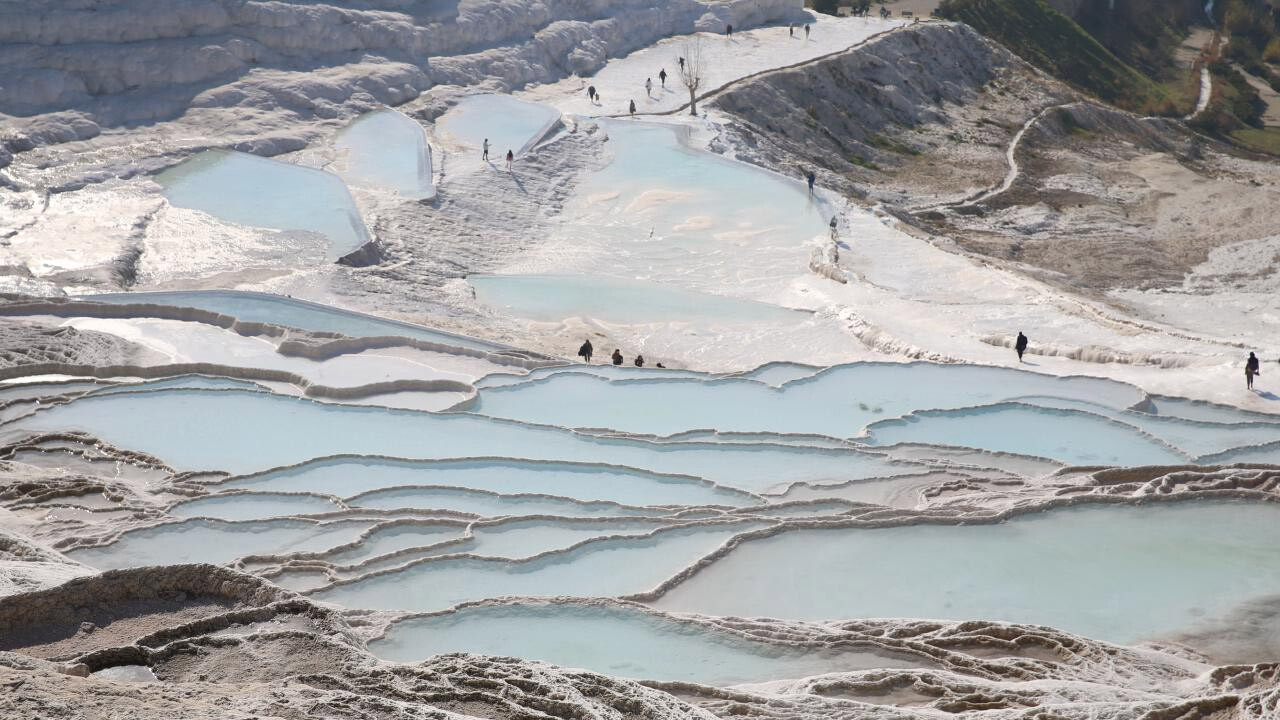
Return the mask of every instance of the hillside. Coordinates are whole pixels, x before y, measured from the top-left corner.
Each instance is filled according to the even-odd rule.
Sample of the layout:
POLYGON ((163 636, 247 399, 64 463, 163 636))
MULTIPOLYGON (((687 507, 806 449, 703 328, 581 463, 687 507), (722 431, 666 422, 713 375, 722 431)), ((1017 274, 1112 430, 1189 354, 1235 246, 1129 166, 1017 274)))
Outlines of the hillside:
MULTIPOLYGON (((1082 90, 1123 108, 1142 113, 1174 115, 1185 111, 1186 98, 1125 62, 1076 21, 1060 12, 1043 0, 946 0, 938 7, 938 15, 967 23, 985 35, 999 42, 1040 69, 1082 90)), ((1144 52, 1133 57, 1150 55, 1144 52)))

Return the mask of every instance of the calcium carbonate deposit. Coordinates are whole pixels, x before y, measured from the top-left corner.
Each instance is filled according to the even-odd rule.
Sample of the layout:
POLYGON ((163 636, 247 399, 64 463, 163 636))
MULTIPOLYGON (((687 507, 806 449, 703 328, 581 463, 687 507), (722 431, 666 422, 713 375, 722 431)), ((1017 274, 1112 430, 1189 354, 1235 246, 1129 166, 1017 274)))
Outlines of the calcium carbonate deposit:
MULTIPOLYGON (((962 249, 917 227, 905 209, 960 207, 1019 182, 1002 144, 948 160, 990 180, 927 199, 908 186, 863 187, 804 152, 830 141, 818 120, 787 122, 779 88, 814 87, 836 74, 865 87, 842 132, 871 148, 892 145, 865 128, 957 129, 994 86, 1025 96, 1013 127, 1074 94, 960 24, 816 16, 789 0, 363 2, 342 4, 216 0, 174 3, 56 1, 0 4, 0 597, 0 715, 6 718, 751 718, 1256 720, 1280 717, 1280 419, 1266 367, 1251 392, 1238 376, 1249 348, 1233 319, 1179 322, 962 249), (701 74, 692 115, 680 65, 701 74), (1020 329, 1033 338, 1025 358, 1011 348, 1020 329)), ((1149 121, 1174 144, 1187 130, 1175 121, 1149 121)))

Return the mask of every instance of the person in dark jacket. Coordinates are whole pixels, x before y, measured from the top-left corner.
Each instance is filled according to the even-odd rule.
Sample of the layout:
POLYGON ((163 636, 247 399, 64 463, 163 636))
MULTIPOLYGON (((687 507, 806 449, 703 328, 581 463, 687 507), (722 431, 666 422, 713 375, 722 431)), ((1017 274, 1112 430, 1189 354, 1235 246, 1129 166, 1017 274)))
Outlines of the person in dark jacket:
POLYGON ((629 106, 629 112, 631 116, 635 116, 634 115, 636 111, 636 106, 633 99, 631 100, 629 106))
POLYGON ((1253 387, 1253 380, 1255 376, 1260 376, 1260 362, 1254 353, 1250 351, 1245 367, 1245 372, 1247 387, 1250 391, 1253 387))
POLYGON ((623 361, 623 357, 619 349, 615 349, 613 352, 611 357, 613 365, 618 366, 622 365, 623 361))
POLYGON ((812 170, 808 170, 806 173, 806 177, 808 188, 810 195, 813 194, 816 177, 816 173, 812 170))
POLYGON ((667 74, 664 67, 660 71, 659 76, 662 87, 665 89, 665 81, 667 77, 667 74))
POLYGON ((596 89, 594 85, 587 87, 587 91, 589 98, 589 100, 594 103, 596 96, 596 89))
POLYGON ((1015 349, 1018 356, 1019 362, 1022 362, 1023 356, 1028 346, 1028 338, 1021 332, 1019 332, 1015 344, 1015 349))
POLYGON ((638 354, 634 360, 634 365, 637 367, 643 367, 645 363, 644 359, 642 355, 638 354))
POLYGON ((577 353, 579 357, 583 358, 586 363, 590 363, 593 352, 593 347, 588 338, 584 342, 577 353))

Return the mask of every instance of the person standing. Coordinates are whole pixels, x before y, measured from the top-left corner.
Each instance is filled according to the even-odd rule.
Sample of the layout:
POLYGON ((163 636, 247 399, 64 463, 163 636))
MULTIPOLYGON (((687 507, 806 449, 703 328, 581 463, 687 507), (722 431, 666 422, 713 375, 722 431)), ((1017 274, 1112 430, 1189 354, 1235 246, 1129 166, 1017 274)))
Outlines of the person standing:
POLYGON ((1020 330, 1015 342, 1015 348, 1019 361, 1022 362, 1024 354, 1028 346, 1028 339, 1020 330))
POLYGON ((796 24, 793 23, 789 24, 789 37, 794 38, 795 34, 795 25, 796 24))
POLYGON ((490 145, 489 141, 486 137, 483 142, 483 147, 482 160, 487 162, 489 159, 489 149, 490 145))
POLYGON ((645 85, 646 93, 648 97, 652 98, 652 85, 651 78, 646 78, 645 85))
POLYGON ((506 155, 506 167, 509 171, 513 169, 514 155, 513 151, 509 149, 506 155))
POLYGON ((579 357, 583 358, 586 363, 590 364, 593 351, 593 347, 589 339, 586 339, 577 353, 579 357))
POLYGON ((634 116, 636 111, 636 106, 633 99, 629 104, 629 112, 631 116, 634 116))
POLYGON ((726 29, 726 33, 727 37, 732 38, 733 31, 733 27, 731 24, 727 24, 726 29))
POLYGON ((1253 380, 1255 376, 1260 376, 1260 362, 1254 353, 1250 351, 1245 367, 1245 372, 1247 389, 1252 390, 1253 386, 1253 380))
POLYGON ((809 24, 805 24, 804 29, 805 35, 805 39, 808 40, 809 38, 811 29, 809 24))
POLYGON ((685 60, 682 56, 678 56, 678 63, 681 71, 684 72, 683 71, 685 67, 685 60))
POLYGON ((814 190, 816 179, 816 173, 812 170, 807 170, 806 177, 808 188, 809 193, 812 197, 814 190))
POLYGON ((594 85, 590 85, 587 89, 589 100, 594 103, 596 96, 596 89, 594 85))
POLYGON ((667 74, 664 67, 660 71, 659 75, 662 88, 665 89, 665 81, 667 77, 667 74))

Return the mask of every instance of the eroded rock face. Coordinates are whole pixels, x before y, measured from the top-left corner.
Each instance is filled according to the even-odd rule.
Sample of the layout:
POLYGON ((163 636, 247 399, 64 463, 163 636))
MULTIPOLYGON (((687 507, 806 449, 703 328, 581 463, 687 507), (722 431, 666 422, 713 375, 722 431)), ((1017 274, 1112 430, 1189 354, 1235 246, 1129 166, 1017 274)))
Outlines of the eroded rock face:
POLYGON ((637 0, 585 3, 563 0, 529 3, 518 0, 485 0, 481 2, 374 2, 355 8, 337 4, 246 3, 229 0, 198 0, 161 13, 141 0, 101 7, 78 0, 64 0, 38 9, 16 5, 0 11, 0 60, 7 69, 7 80, 0 92, 0 112, 23 117, 75 108, 88 114, 79 120, 86 128, 171 117, 191 106, 287 106, 307 114, 332 115, 333 108, 354 100, 397 105, 437 83, 469 84, 488 74, 512 85, 597 70, 608 57, 623 54, 668 34, 720 29, 728 22, 743 28, 798 13, 798 4, 784 0, 738 0, 710 3, 686 0, 655 5, 637 0), (311 75, 293 75, 299 67, 312 71, 311 75), (326 77, 318 71, 345 68, 326 77))
POLYGON ((144 351, 131 343, 113 335, 22 320, 2 319, 0 323, 0 369, 45 362, 102 364, 126 363, 139 358, 144 351))

